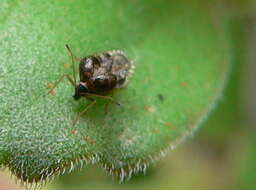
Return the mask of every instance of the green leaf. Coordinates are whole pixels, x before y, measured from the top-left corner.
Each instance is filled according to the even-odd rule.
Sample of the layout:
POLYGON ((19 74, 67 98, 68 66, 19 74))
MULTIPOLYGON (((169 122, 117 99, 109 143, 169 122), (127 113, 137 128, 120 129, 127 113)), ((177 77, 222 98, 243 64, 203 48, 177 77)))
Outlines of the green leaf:
POLYGON ((3 13, 0 17, 0 83, 1 87, 0 96, 0 165, 7 167, 19 178, 24 182, 39 182, 72 170, 85 164, 99 162, 109 174, 119 177, 121 181, 140 171, 144 171, 148 165, 162 154, 169 148, 175 148, 177 144, 194 132, 212 109, 220 96, 229 70, 229 58, 224 33, 209 13, 209 7, 202 1, 176 1, 162 0, 156 1, 140 0, 136 1, 100 0, 96 1, 84 0, 49 0, 44 2, 37 0, 20 1, 1 1, 0 5, 3 13), (74 54, 79 57, 120 48, 135 62, 136 68, 134 75, 126 88, 116 91, 113 96, 115 100, 121 102, 122 106, 110 104, 107 113, 104 112, 106 100, 97 99, 97 104, 80 119, 78 125, 72 126, 73 119, 89 104, 86 100, 73 101, 73 88, 66 80, 57 87, 55 96, 50 95, 43 97, 47 92, 47 84, 55 82, 65 73, 72 74, 71 66, 67 69, 62 65, 70 63, 70 59, 65 48, 65 44, 69 44, 74 54))

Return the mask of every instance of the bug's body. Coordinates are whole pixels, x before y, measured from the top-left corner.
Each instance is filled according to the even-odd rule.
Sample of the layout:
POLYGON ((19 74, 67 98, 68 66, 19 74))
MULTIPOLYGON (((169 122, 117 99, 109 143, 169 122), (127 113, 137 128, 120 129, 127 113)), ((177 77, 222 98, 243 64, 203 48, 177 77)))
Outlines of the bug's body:
POLYGON ((103 94, 108 92, 116 88, 121 88, 125 86, 132 71, 133 67, 132 63, 123 52, 116 50, 118 51, 111 51, 94 55, 92 56, 88 56, 82 59, 79 66, 80 82, 76 86, 74 98, 77 100, 82 96, 86 96, 86 93, 99 94, 103 94))
POLYGON ((79 75, 80 79, 78 83, 76 81, 76 75, 74 61, 74 57, 68 45, 66 47, 71 55, 72 61, 73 74, 73 78, 69 75, 65 74, 52 86, 48 94, 52 93, 59 83, 66 77, 73 86, 75 90, 74 99, 77 100, 83 97, 87 98, 88 100, 92 101, 77 117, 74 121, 73 126, 78 121, 79 117, 87 111, 91 107, 97 102, 88 96, 100 97, 109 100, 118 105, 121 105, 111 97, 104 95, 107 93, 115 89, 124 87, 127 83, 129 77, 133 71, 134 65, 122 51, 118 50, 114 51, 110 51, 97 54, 91 56, 87 56, 80 60, 79 71, 79 75))

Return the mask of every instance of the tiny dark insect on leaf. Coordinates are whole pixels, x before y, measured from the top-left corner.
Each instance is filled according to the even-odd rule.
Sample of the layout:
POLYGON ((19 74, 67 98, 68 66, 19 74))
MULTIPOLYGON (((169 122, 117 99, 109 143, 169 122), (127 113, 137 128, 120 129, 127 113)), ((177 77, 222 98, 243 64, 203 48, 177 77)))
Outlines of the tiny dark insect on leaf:
POLYGON ((129 78, 133 72, 134 68, 133 62, 125 55, 123 51, 117 50, 109 51, 88 56, 85 57, 80 60, 79 69, 79 82, 77 82, 76 77, 76 71, 74 63, 75 58, 69 46, 67 44, 66 47, 71 56, 72 61, 73 77, 69 75, 65 74, 54 84, 48 94, 52 93, 59 83, 66 77, 70 83, 74 86, 74 92, 73 98, 78 101, 81 97, 85 97, 92 102, 78 115, 73 124, 75 125, 81 115, 83 114, 91 107, 97 102, 93 97, 97 97, 107 99, 113 103, 121 105, 111 97, 105 95, 107 94, 115 89, 122 88, 126 86, 129 78))

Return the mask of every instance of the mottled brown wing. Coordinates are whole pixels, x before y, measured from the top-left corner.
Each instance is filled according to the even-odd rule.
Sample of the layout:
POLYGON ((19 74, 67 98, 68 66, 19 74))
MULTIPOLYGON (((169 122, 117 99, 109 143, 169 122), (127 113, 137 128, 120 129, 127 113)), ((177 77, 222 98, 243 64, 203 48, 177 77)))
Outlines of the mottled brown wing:
POLYGON ((110 91, 114 89, 116 85, 117 79, 115 75, 109 74, 103 74, 105 75, 101 75, 91 78, 87 83, 88 87, 89 87, 91 92, 99 94, 102 93, 110 91))
POLYGON ((86 82, 95 75, 95 70, 96 70, 100 67, 101 63, 101 60, 96 56, 88 56, 84 58, 80 61, 79 69, 80 81, 85 82, 86 82))
POLYGON ((134 67, 132 63, 123 52, 119 51, 112 51, 111 53, 110 51, 111 58, 112 56, 112 61, 111 74, 115 75, 117 79, 116 86, 114 87, 119 88, 120 88, 124 87, 127 83, 130 76, 132 72, 133 67, 134 67))
POLYGON ((87 85, 90 92, 98 93, 112 90, 114 88, 122 88, 127 84, 129 76, 131 75, 133 66, 132 62, 128 59, 124 53, 118 50, 116 51, 111 51, 90 56, 86 57, 80 61, 80 81, 85 82, 87 85))

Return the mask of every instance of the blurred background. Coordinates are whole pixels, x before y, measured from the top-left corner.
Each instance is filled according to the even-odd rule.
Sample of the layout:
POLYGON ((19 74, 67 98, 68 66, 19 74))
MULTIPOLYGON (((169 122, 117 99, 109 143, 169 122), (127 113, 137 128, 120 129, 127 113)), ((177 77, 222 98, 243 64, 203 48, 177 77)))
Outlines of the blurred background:
MULTIPOLYGON (((74 172, 58 178, 43 188, 45 190, 66 190, 70 189, 75 190, 81 190, 86 189, 95 190, 140 189, 183 190, 251 190, 256 189, 256 134, 256 87, 255 83, 256 67, 256 5, 255 1, 230 0, 225 3, 228 14, 232 16, 231 26, 232 38, 232 42, 231 46, 233 67, 229 81, 217 108, 213 112, 211 116, 202 126, 198 132, 175 150, 169 153, 165 158, 154 164, 149 168, 146 174, 140 174, 124 184, 120 184, 109 177, 105 175, 104 171, 97 166, 88 166, 81 171, 74 172)), ((2 171, 0 174, 0 190, 14 190, 25 189, 14 183, 15 179, 10 177, 9 171, 2 171)))

